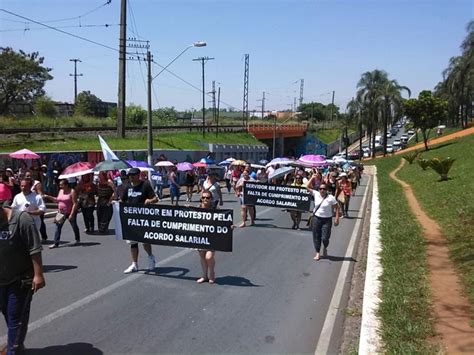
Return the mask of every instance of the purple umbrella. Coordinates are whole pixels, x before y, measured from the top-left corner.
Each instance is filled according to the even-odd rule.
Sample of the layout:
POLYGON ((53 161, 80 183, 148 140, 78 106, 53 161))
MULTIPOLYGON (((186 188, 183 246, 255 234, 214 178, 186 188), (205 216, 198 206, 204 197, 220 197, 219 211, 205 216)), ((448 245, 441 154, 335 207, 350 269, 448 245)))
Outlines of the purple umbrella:
POLYGON ((188 162, 181 162, 176 165, 178 171, 186 171, 193 170, 194 168, 192 164, 188 162))
POLYGON ((316 167, 328 165, 327 164, 325 157, 321 155, 307 154, 309 155, 304 155, 300 157, 296 162, 307 167, 316 167))
POLYGON ((132 166, 132 167, 137 168, 141 171, 154 171, 154 168, 152 167, 147 163, 143 161, 129 160, 125 161, 132 166))

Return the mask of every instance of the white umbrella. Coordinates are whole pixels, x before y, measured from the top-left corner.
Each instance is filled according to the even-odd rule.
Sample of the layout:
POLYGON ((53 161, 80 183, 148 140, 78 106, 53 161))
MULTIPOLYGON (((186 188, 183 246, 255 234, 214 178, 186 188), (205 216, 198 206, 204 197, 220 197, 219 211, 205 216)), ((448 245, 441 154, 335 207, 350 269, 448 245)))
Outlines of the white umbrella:
POLYGON ((170 161, 160 161, 154 165, 160 167, 166 167, 172 166, 176 165, 174 164, 170 161))
POLYGON ((269 166, 278 165, 288 165, 294 162, 294 160, 289 158, 283 157, 285 158, 275 158, 268 163, 265 167, 268 168, 269 166))
POLYGON ((275 170, 269 174, 268 179, 273 179, 281 177, 295 170, 294 169, 293 167, 282 167, 275 170))

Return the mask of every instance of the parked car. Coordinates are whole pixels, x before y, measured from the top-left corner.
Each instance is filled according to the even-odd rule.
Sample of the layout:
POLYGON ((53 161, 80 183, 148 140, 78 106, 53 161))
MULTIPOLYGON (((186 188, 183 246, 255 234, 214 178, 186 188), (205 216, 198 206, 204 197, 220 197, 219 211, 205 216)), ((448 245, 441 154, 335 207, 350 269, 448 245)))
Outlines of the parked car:
POLYGON ((403 144, 407 144, 408 142, 408 138, 409 138, 407 134, 403 134, 400 138, 401 143, 403 144))
POLYGON ((398 147, 402 145, 401 140, 399 139, 394 139, 392 143, 393 147, 398 147))
POLYGON ((386 137, 389 138, 393 137, 392 136, 392 133, 391 132, 387 132, 387 133, 386 137))
POLYGON ((391 127, 390 132, 392 135, 392 136, 396 136, 394 135, 398 134, 398 129, 396 128, 392 128, 391 127))
POLYGON ((348 154, 348 158, 352 160, 356 160, 362 158, 363 156, 363 151, 357 149, 352 151, 348 154))
POLYGON ((386 152, 388 153, 392 153, 394 152, 394 148, 392 144, 387 144, 386 148, 386 152))
POLYGON ((408 135, 412 135, 415 134, 415 129, 412 128, 408 130, 407 133, 408 135))

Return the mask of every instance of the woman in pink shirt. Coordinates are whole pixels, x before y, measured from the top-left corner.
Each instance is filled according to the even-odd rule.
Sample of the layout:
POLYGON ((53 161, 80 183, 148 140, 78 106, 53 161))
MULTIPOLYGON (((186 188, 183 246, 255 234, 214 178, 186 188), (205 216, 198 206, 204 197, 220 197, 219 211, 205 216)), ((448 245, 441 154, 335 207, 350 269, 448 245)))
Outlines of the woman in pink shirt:
POLYGON ((1 172, 0 175, 0 200, 4 201, 8 201, 7 200, 11 202, 13 198, 12 193, 12 187, 10 183, 9 179, 5 172, 1 172))
POLYGON ((59 181, 59 192, 57 197, 46 195, 43 196, 44 198, 49 199, 57 203, 58 203, 58 213, 64 215, 65 219, 62 221, 55 221, 56 225, 56 229, 54 239, 54 243, 48 247, 51 249, 58 248, 62 229, 65 220, 69 221, 73 230, 75 237, 75 246, 80 242, 80 234, 76 219, 77 215, 77 210, 78 206, 77 201, 77 195, 74 189, 71 188, 67 179, 64 179, 59 181))

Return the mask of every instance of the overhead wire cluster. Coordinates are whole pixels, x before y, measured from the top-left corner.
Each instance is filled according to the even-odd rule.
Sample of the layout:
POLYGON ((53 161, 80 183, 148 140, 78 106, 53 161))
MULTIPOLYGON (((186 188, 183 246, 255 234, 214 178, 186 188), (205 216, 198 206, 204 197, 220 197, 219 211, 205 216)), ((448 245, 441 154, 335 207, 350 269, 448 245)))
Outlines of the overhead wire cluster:
MULTIPOLYGON (((0 32, 15 31, 28 31, 33 29, 38 30, 43 29, 49 29, 77 39, 105 48, 116 52, 120 51, 116 48, 96 41, 64 30, 61 28, 74 28, 97 27, 104 27, 119 26, 119 24, 87 25, 83 25, 80 21, 79 25, 61 26, 51 26, 46 23, 53 23, 77 20, 81 21, 85 17, 110 4, 112 0, 107 0, 106 2, 80 15, 76 16, 44 21, 38 21, 11 11, 4 9, 0 9, 0 11, 6 14, 22 19, 24 21, 8 19, 3 19, 11 22, 22 23, 28 26, 32 23, 43 27, 36 28, 8 29, 0 30, 0 32)), ((152 62, 159 67, 164 69, 171 75, 193 88, 202 93, 202 89, 199 88, 172 71, 153 60, 152 62)), ((133 10, 129 4, 131 21, 131 31, 137 38, 144 38, 139 35, 133 10)), ((125 53, 128 55, 146 55, 143 52, 139 53, 137 48, 134 53, 125 53)), ((219 101, 230 108, 236 109, 236 107, 222 100, 219 101)), ((140 63, 140 70, 143 82, 144 82, 146 88, 146 83, 140 63)), ((153 86, 152 86, 156 102, 158 103, 157 95, 153 86)), ((205 94, 210 97, 212 96, 209 93, 205 94)))

